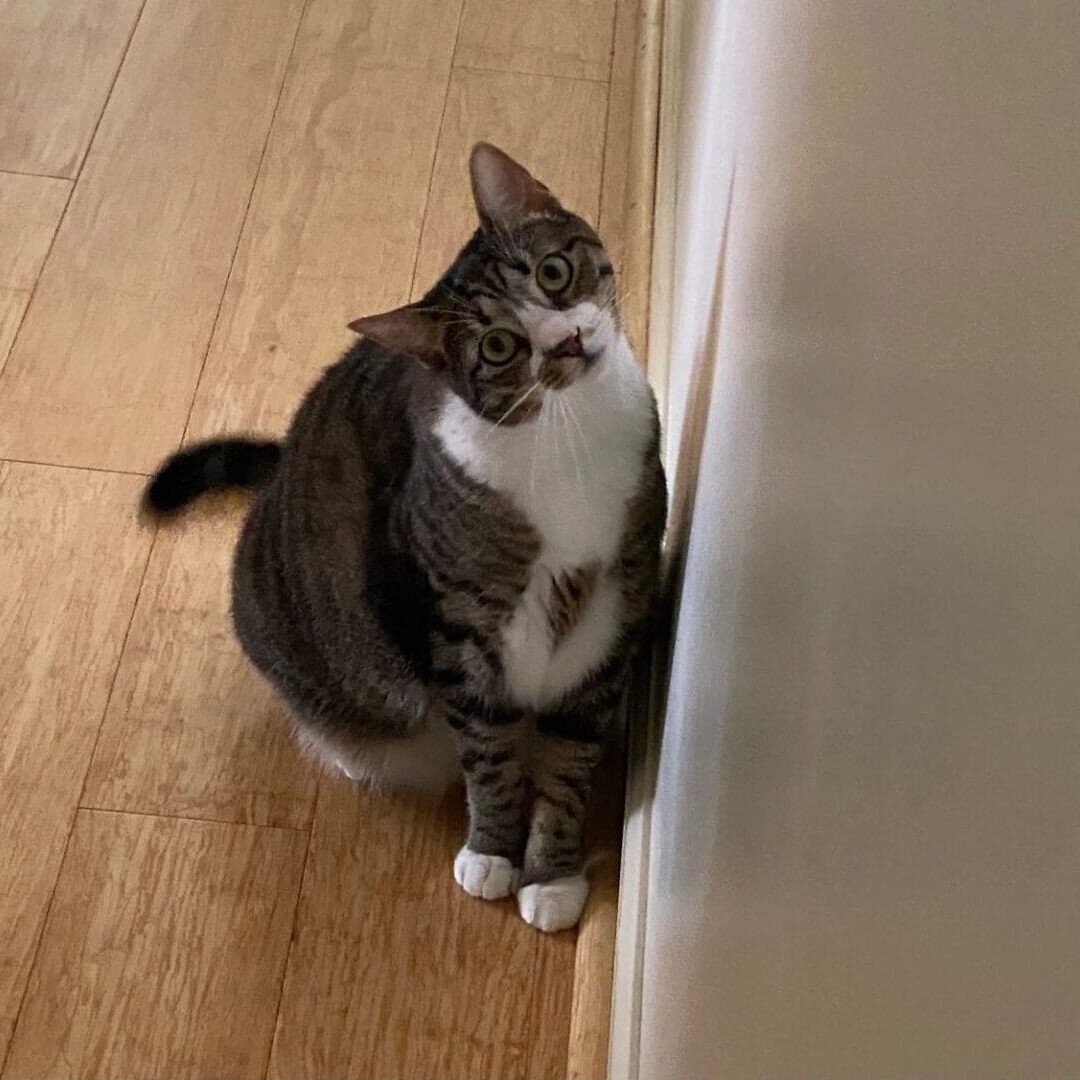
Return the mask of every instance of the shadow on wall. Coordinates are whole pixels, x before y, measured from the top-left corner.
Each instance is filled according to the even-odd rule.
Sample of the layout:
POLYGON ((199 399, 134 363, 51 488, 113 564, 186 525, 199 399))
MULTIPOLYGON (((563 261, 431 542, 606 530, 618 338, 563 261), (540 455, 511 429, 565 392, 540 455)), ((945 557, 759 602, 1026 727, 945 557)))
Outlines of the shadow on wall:
MULTIPOLYGON (((638 722, 647 725, 650 745, 658 748, 662 739, 672 648, 683 589, 686 554, 699 481, 699 471, 713 391, 722 320, 728 234, 737 168, 733 169, 728 188, 721 244, 706 323, 708 328, 694 360, 677 458, 667 463, 670 502, 662 571, 662 584, 651 656, 634 678, 637 684, 632 701, 648 702, 646 715, 639 716, 638 722)), ((633 794, 626 809, 632 813, 651 801, 655 792, 656 776, 654 771, 640 784, 630 784, 627 789, 633 794)), ((646 766, 652 770, 656 755, 647 754, 630 761, 630 768, 646 766)))

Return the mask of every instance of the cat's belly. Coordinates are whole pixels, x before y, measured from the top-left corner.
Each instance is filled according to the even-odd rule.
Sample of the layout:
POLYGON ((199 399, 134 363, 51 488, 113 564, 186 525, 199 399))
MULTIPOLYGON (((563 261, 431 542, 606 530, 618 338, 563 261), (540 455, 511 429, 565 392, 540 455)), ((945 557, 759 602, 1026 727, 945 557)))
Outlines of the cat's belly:
POLYGON ((558 616, 553 614, 553 597, 561 594, 555 583, 580 574, 581 570, 561 571, 539 564, 533 570, 529 583, 503 632, 500 654, 506 694, 512 703, 523 708, 542 709, 555 703, 568 691, 574 688, 609 656, 619 632, 620 591, 607 574, 594 573, 586 594, 561 633, 558 616))

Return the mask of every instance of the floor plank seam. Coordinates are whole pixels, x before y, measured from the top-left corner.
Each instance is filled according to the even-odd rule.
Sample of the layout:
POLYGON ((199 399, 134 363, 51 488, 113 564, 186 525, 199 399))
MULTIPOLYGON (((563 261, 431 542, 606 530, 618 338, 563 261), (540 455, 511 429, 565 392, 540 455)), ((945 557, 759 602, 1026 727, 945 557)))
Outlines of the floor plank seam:
POLYGON ((83 806, 91 766, 99 744, 101 735, 118 679, 127 645, 148 573, 150 562, 160 533, 158 527, 154 524, 152 535, 140 574, 136 593, 117 655, 116 665, 110 681, 90 752, 87 758, 86 766, 76 805, 74 817, 83 806))
POLYGON ((253 178, 223 285, 190 399, 187 414, 178 444, 178 449, 184 445, 187 439, 195 406, 226 299, 236 266, 236 259, 244 237, 253 201, 263 176, 263 169, 283 96, 293 72, 293 63, 297 42, 312 0, 303 0, 291 43, 282 71, 282 75, 253 178))
POLYGON ((233 818, 201 818, 189 813, 169 813, 163 810, 133 810, 129 807, 109 807, 95 806, 80 800, 77 810, 89 810, 95 813, 118 813, 134 818, 156 818, 166 821, 189 821, 204 825, 236 825, 242 828, 274 828, 283 833, 309 833, 311 830, 309 825, 280 825, 264 821, 238 821, 233 818))
POLYGON ((142 18, 148 0, 142 0, 129 32, 108 88, 103 98, 102 106, 92 129, 84 152, 76 170, 74 179, 77 184, 90 154, 99 128, 111 98, 117 81, 126 61, 131 44, 142 18))
POLYGON ((7 351, 0 359, 0 385, 1 387, 8 360, 15 351, 21 332, 33 303, 39 283, 43 275, 62 225, 72 200, 77 182, 68 181, 70 185, 64 205, 49 242, 47 250, 32 284, 28 291, 28 297, 12 337, 7 351))
POLYGON ((146 472, 67 463, 5 456, 0 458, 1 463, 25 465, 53 469, 63 469, 108 475, 131 476, 148 478, 150 474, 146 472))
POLYGON ((130 809, 86 804, 80 801, 76 811, 83 811, 164 820, 182 821, 200 824, 230 826, 245 828, 267 829, 288 832, 310 833, 309 827, 258 822, 238 821, 234 819, 221 819, 155 811, 142 811, 130 809))
POLYGON ((411 299, 416 286, 424 235, 427 224, 429 210, 443 128, 455 66, 455 62, 464 14, 466 0, 460 0, 458 17, 444 91, 443 103, 436 129, 423 215, 421 221, 414 253, 414 264, 406 301, 411 299))
MULTIPOLYGON (((609 91, 609 103, 611 86, 615 72, 615 57, 618 41, 619 17, 621 6, 620 0, 616 0, 612 7, 612 17, 609 46, 607 84, 609 91)), ((607 138, 610 116, 610 108, 605 120, 605 143, 607 138)))
MULTIPOLYGON (((70 206, 81 175, 117 80, 125 62, 133 38, 147 1, 142 0, 138 13, 133 21, 114 73, 107 90, 103 97, 101 107, 80 161, 73 177, 47 177, 51 179, 67 180, 71 185, 62 211, 58 219, 47 249, 36 276, 27 301, 6 354, 0 358, 0 386, 2 384, 8 358, 14 353, 21 332, 33 304, 39 282, 43 276, 70 206)), ((37 174, 15 172, 15 175, 33 175, 37 174)))
POLYGON ((63 181, 70 184, 74 184, 77 176, 66 176, 55 174, 14 169, 0 167, 0 176, 16 176, 63 181))
POLYGON ((483 67, 454 62, 452 70, 465 71, 481 74, 502 74, 572 83, 583 83, 604 85, 608 84, 609 79, 605 77, 571 76, 490 66, 483 67))
POLYGON ((281 1022, 281 1008, 287 976, 298 931, 298 922, 306 875, 311 851, 314 840, 314 829, 315 815, 322 787, 322 778, 320 778, 312 808, 311 823, 308 829, 308 839, 296 894, 288 944, 279 982, 273 1029, 262 1074, 263 1080, 268 1080, 281 1022))
POLYGON ((605 199, 606 184, 608 177, 608 151, 613 97, 610 79, 607 84, 603 143, 601 155, 599 197, 597 211, 597 230, 607 225, 605 199))

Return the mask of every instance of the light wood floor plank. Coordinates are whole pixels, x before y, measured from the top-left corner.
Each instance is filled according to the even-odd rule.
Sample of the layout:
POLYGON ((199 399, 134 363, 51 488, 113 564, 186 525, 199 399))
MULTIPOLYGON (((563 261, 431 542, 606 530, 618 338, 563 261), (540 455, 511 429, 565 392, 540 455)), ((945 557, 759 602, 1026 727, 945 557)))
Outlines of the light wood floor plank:
MULTIPOLYGON (((614 867, 601 867, 582 933, 543 936, 521 922, 511 901, 491 906, 463 895, 450 874, 463 829, 460 792, 438 807, 375 796, 332 777, 321 782, 291 746, 281 705, 241 657, 228 626, 228 563, 242 500, 216 498, 158 533, 137 606, 134 599, 152 536, 133 517, 140 478, 0 463, 0 546, 23 554, 0 567, 0 867, 0 982, 0 1061, 27 988, 4 1077, 253 1076, 270 1076, 559 1078, 601 1059, 614 867), (102 712, 106 716, 44 934, 40 935, 102 712), (287 965, 309 824, 313 842, 287 965), (568 1056, 571 1037, 589 1051, 568 1056)), ((487 137, 517 155, 618 246, 621 228, 619 101, 629 107, 628 78, 617 79, 608 116, 608 68, 616 0, 308 0, 271 0, 148 0, 50 257, 41 269, 71 182, 0 175, 0 365, 20 318, 25 322, 0 378, 0 456, 146 471, 180 439, 198 380, 188 437, 241 428, 281 432, 304 391, 350 340, 346 321, 424 292, 475 226, 465 165, 471 142, 487 137)), ((83 158, 76 113, 96 116, 125 44, 107 29, 139 0, 0 0, 0 19, 16 9, 36 27, 22 71, 52 72, 45 40, 67 42, 71 70, 48 75, 30 106, 41 114, 69 106, 53 130, 35 122, 34 153, 74 145, 67 173, 83 158), (54 90, 70 74, 85 94, 54 90)), ((13 53, 0 28, 0 71, 13 53)), ((633 51, 624 11, 620 55, 633 51)))
POLYGON ((137 478, 0 462, 0 716, 0 1061, 21 999, 35 945, 55 879, 144 566, 150 537, 138 529, 132 514, 139 483, 137 478))
POLYGON ((523 1076, 529 1080, 566 1080, 567 1074, 577 936, 576 932, 542 936, 537 942, 537 951, 530 977, 533 985, 528 1042, 528 1063, 523 1076))
POLYGON ((232 632, 229 608, 232 550, 241 515, 240 498, 207 500, 195 513, 160 528, 86 785, 84 806, 269 825, 305 827, 310 823, 316 788, 315 768, 301 757, 291 738, 284 706, 243 656, 232 632))
POLYGON ((408 296, 461 0, 314 0, 305 19, 192 418, 190 437, 226 430, 255 429, 276 433, 282 431, 305 390, 353 339, 345 324, 354 317, 403 303, 408 296))
POLYGON ((610 0, 507 0, 467 0, 458 47, 457 63, 466 67, 604 81, 608 79, 615 2, 610 0))
POLYGON ((607 88, 597 83, 501 73, 455 70, 451 81, 422 240, 413 295, 418 297, 436 280, 477 225, 466 168, 470 148, 479 138, 492 141, 520 160, 557 194, 564 204, 595 223, 598 214, 607 88))
POLYGON ((234 1078, 248 1080, 261 1075, 267 1057, 307 840, 301 832, 80 810, 4 1074, 5 1080, 44 1078, 234 1078))
POLYGON ((143 0, 0 0, 0 69, 3 86, 3 105, 0 109, 0 169, 74 178, 82 161, 143 0))
POLYGON ((617 0, 608 106, 600 213, 600 225, 605 242, 618 270, 622 270, 630 165, 630 158, 633 121, 632 113, 635 73, 635 58, 641 11, 641 0, 617 0))
POLYGON ((606 1075, 617 919, 623 809, 625 796, 623 751, 621 747, 610 751, 598 774, 587 829, 587 849, 593 864, 590 873, 590 892, 578 931, 572 984, 566 1080, 595 1080, 606 1075))
POLYGON ((179 441, 236 244, 303 0, 148 0, 19 337, 0 379, 0 456, 119 469, 149 469, 179 441))
POLYGON ((72 184, 68 180, 0 173, 0 372, 6 359, 67 201, 72 184))
MULTIPOLYGON (((320 796, 269 1075, 279 1080, 306 1077, 425 1080, 435 1077, 505 1080, 532 1077, 533 1009, 560 986, 568 996, 573 960, 573 934, 546 938, 520 920, 512 901, 489 903, 469 897, 454 883, 450 866, 463 836, 462 794, 456 791, 440 806, 375 795, 336 779, 327 779, 320 796)), ((544 1063, 537 1075, 558 1075, 565 1067, 566 1027, 559 1015, 545 1044, 559 1060, 544 1063)))
POLYGON ((618 270, 624 328, 640 359, 646 363, 653 227, 653 209, 656 163, 656 117, 660 78, 658 50, 662 4, 651 0, 618 0, 614 52, 610 89, 601 214, 601 226, 618 270))

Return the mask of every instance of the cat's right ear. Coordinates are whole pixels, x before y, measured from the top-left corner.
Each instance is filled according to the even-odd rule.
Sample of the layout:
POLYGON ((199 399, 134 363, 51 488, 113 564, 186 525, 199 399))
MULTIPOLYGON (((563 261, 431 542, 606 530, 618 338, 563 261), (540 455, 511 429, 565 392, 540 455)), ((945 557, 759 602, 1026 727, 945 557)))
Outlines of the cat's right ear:
POLYGON ((443 328, 437 316, 429 310, 414 304, 383 313, 359 318, 348 324, 350 329, 374 341, 390 353, 411 356, 431 367, 438 368, 445 366, 446 360, 443 338, 443 328))
POLYGON ((469 169, 475 205, 482 224, 511 231, 533 214, 561 210, 560 205, 548 188, 537 180, 522 166, 501 150, 489 143, 479 142, 474 146, 470 156, 469 169))

